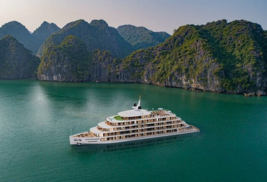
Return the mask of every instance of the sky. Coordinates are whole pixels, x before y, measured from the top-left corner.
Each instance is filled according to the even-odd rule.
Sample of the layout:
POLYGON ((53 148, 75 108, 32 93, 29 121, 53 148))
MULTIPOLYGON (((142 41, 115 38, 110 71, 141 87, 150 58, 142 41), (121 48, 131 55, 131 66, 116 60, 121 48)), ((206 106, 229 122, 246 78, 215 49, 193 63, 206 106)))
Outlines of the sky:
POLYGON ((188 24, 205 24, 208 22, 224 19, 230 21, 243 19, 257 23, 261 25, 267 31, 267 0, 0 0, 0 26, 6 23, 14 20, 23 24, 28 30, 32 32, 41 25, 42 21, 52 22, 56 24, 61 28, 68 23, 79 19, 83 19, 90 23, 94 19, 103 19, 111 26, 116 28, 121 25, 130 24, 137 26, 143 26, 154 31, 165 31, 172 34, 174 29, 176 29, 180 26, 188 24))

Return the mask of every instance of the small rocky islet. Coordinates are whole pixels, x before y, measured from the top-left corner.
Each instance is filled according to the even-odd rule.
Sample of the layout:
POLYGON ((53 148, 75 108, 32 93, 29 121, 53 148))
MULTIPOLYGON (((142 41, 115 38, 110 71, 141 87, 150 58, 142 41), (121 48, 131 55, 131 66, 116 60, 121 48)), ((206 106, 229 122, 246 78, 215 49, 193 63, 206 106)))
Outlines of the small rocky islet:
POLYGON ((137 27, 130 25, 121 26, 116 29, 110 26, 103 20, 94 20, 90 23, 83 20, 77 20, 60 29, 56 25, 45 22, 32 34, 28 33, 25 27, 17 22, 8 23, 0 28, 0 71, 0 79, 12 79, 35 78, 48 81, 75 82, 91 81, 100 82, 118 82, 143 83, 163 86, 223 93, 245 94, 246 96, 259 95, 266 95, 267 83, 267 32, 258 24, 243 20, 238 20, 230 22, 223 20, 208 23, 204 25, 184 25, 174 31, 172 36, 164 32, 154 32, 142 27, 137 27), (27 34, 28 42, 24 39, 27 34))

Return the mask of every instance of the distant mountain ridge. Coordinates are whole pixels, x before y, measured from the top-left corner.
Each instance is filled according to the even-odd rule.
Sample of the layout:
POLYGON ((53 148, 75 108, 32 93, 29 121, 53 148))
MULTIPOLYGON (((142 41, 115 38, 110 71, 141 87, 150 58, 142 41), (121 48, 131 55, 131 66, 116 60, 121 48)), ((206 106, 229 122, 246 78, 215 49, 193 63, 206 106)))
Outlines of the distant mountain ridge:
POLYGON ((39 48, 44 42, 46 38, 55 32, 56 32, 61 29, 52 23, 50 24, 46 22, 43 22, 41 26, 35 30, 32 34, 28 31, 26 27, 20 23, 16 21, 11 21, 11 22, 4 24, 0 29, 0 39, 7 35, 10 35, 15 38, 27 48, 33 52, 33 54, 36 54, 39 48))
POLYGON ((121 25, 123 26, 119 26, 117 29, 120 35, 128 42, 133 46, 134 50, 143 49, 155 46, 163 42, 168 38, 171 36, 168 33, 164 32, 154 32, 144 27, 138 27, 131 25, 121 25))
POLYGON ((34 39, 31 35, 31 34, 27 29, 25 26, 20 23, 16 21, 11 21, 11 22, 4 24, 0 29, 0 39, 4 38, 6 35, 10 35, 15 38, 27 48, 31 50, 34 48, 34 39))
POLYGON ((41 26, 36 29, 32 34, 33 38, 34 37, 36 41, 35 49, 34 47, 33 52, 35 54, 37 53, 39 49, 48 37, 54 33, 59 31, 60 29, 57 25, 53 23, 49 23, 45 21, 41 24, 41 26))
MULTIPOLYGON (((86 44, 88 49, 92 51, 98 49, 111 51, 112 54, 118 57, 124 57, 130 54, 134 50, 146 48, 158 45, 160 43, 164 42, 166 38, 170 37, 169 33, 163 32, 154 32, 143 27, 136 27, 132 25, 124 25, 117 28, 109 27, 107 23, 103 20, 94 20, 89 24, 83 20, 78 20, 73 22, 68 23, 63 29, 61 35, 60 42, 68 35, 73 34, 78 37, 82 39, 86 40, 86 44), (83 32, 83 35, 77 32, 79 31, 83 32), (85 36, 85 34, 91 34, 91 36, 85 36), (121 47, 117 47, 116 45, 122 45, 121 47), (92 26, 90 29, 88 25, 92 26), (87 27, 87 29, 83 28, 87 27)), ((57 25, 53 23, 49 23, 45 21, 32 33, 29 32, 25 26, 20 23, 16 21, 12 21, 3 25, 0 29, 0 39, 7 35, 11 35, 15 38, 27 48, 40 57, 42 56, 43 52, 43 48, 50 45, 50 43, 55 44, 61 44, 57 42, 59 41, 53 40, 45 45, 45 40, 51 35, 55 33, 60 31, 60 29, 57 25)))

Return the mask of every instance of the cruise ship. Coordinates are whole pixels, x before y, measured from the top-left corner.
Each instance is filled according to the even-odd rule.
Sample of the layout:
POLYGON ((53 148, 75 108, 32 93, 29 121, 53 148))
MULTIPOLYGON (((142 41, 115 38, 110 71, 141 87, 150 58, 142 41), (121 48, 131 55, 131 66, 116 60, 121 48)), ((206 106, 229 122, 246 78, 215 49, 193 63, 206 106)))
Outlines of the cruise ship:
POLYGON ((111 144, 123 142, 127 142, 153 138, 170 136, 197 132, 201 131, 196 127, 188 124, 175 114, 168 110, 162 108, 158 108, 158 110, 149 111, 141 108, 141 97, 139 97, 138 103, 133 105, 132 109, 120 112, 116 115, 108 117, 105 121, 98 123, 98 126, 90 128, 90 130, 85 132, 72 135, 69 137, 71 145, 77 145, 100 144, 111 144))

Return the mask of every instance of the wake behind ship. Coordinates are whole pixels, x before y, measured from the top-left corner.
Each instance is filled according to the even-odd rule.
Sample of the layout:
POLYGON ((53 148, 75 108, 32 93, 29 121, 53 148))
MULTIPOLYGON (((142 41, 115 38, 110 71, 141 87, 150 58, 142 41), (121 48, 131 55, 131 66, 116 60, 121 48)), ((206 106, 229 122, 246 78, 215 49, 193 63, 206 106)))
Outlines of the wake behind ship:
POLYGON ((134 104, 131 110, 124 111, 120 112, 116 115, 108 117, 105 121, 98 123, 98 126, 90 128, 89 131, 69 136, 71 146, 72 145, 77 145, 100 144, 108 144, 133 141, 147 139, 177 135, 190 133, 199 132, 199 129, 194 126, 188 124, 175 114, 168 110, 164 110, 162 107, 157 110, 149 111, 141 108, 141 98, 140 96, 138 104, 134 104))

